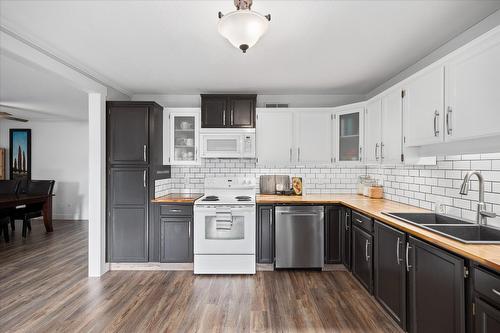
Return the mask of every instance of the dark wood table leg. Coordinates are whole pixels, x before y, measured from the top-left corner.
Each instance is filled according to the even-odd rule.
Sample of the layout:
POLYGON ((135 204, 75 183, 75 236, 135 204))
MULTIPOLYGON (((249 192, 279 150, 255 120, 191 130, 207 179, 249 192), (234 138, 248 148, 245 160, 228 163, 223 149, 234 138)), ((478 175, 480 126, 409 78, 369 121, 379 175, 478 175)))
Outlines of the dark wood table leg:
POLYGON ((43 218, 45 226, 47 232, 51 232, 53 231, 52 220, 52 196, 48 197, 44 203, 43 208, 43 218))

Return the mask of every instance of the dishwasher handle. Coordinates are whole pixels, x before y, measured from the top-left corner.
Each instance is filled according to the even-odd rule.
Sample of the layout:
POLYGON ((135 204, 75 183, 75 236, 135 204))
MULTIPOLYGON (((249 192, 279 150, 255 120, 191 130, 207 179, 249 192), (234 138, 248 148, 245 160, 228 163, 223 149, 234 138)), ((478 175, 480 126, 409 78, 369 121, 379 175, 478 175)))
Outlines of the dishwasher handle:
POLYGON ((284 215, 304 216, 318 216, 322 214, 318 213, 305 212, 300 212, 296 211, 294 212, 279 212, 279 214, 284 215))

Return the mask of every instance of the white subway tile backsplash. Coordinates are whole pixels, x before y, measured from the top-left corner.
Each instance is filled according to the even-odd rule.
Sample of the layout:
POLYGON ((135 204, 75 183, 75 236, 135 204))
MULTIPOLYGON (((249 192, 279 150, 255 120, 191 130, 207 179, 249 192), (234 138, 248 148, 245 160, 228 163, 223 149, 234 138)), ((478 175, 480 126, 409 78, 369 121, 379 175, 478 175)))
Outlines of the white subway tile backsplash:
POLYGON ((455 161, 453 163, 453 169, 460 170, 470 170, 471 168, 471 161, 467 160, 455 161))
POLYGON ((490 160, 480 160, 476 161, 471 161, 471 169, 476 170, 491 170, 492 166, 492 161, 490 160))
MULTIPOLYGON (((475 220, 476 216, 476 207, 478 199, 478 182, 475 177, 471 182, 470 190, 467 196, 458 194, 466 172, 472 169, 480 170, 485 179, 485 201, 492 210, 500 210, 500 153, 492 153, 490 154, 480 154, 445 156, 437 158, 437 169, 430 166, 399 166, 372 168, 368 168, 368 174, 378 178, 383 175, 388 174, 401 175, 405 171, 414 178, 408 177, 393 176, 392 182, 384 181, 385 198, 392 200, 411 204, 428 209, 433 209, 436 202, 444 203, 448 214, 475 220)), ((500 217, 489 219, 489 223, 500 226, 500 217)))
MULTIPOLYGON (((257 165, 254 159, 239 160, 235 159, 208 159, 202 160, 201 165, 190 167, 172 167, 172 179, 157 181, 155 185, 156 196, 178 191, 202 191, 204 179, 208 177, 228 176, 255 177, 258 183, 260 175, 269 174, 280 174, 303 177, 304 193, 355 193, 357 180, 360 175, 368 174, 379 180, 384 187, 385 198, 392 200, 417 206, 427 209, 433 209, 436 202, 440 202, 445 205, 447 213, 474 220, 476 206, 478 198, 478 181, 471 181, 471 189, 467 196, 460 195, 459 191, 463 178, 467 171, 474 169, 480 170, 485 178, 486 202, 491 209, 500 214, 500 153, 442 156, 437 157, 437 166, 409 166, 393 165, 389 166, 337 165, 329 167, 322 165, 313 166, 307 165, 286 166, 282 165, 257 165)), ((496 219, 490 219, 492 224, 500 225, 500 217, 496 219)))

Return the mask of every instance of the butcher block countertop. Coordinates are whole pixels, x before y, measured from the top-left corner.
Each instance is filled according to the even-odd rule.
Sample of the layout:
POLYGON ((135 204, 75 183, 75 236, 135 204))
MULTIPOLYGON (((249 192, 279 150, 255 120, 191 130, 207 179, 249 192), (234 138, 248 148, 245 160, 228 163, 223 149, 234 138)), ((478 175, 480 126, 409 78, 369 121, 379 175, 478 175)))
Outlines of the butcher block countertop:
POLYGON ((364 214, 417 237, 461 256, 475 261, 485 266, 500 272, 500 245, 494 245, 488 244, 484 245, 466 244, 459 242, 424 229, 401 221, 382 214, 382 212, 430 212, 430 211, 384 199, 371 199, 363 196, 352 194, 310 194, 312 195, 295 196, 273 195, 257 195, 256 200, 257 204, 342 204, 364 214))
POLYGON ((152 202, 159 203, 192 203, 204 195, 200 193, 171 193, 154 199, 153 198, 152 202))

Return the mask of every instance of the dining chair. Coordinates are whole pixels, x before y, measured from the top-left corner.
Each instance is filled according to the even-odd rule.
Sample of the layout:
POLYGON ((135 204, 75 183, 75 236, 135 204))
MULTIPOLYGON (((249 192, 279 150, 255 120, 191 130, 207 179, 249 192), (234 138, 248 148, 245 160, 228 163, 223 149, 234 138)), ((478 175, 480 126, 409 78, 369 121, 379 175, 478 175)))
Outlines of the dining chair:
POLYGON ((9 242, 10 239, 9 234, 9 226, 8 228, 10 217, 9 212, 6 210, 2 209, 1 211, 0 209, 0 236, 3 232, 5 242, 9 242))
MULTIPOLYGON (((19 189, 20 184, 20 180, 0 180, 0 195, 17 194, 19 189)), ((9 216, 7 216, 2 219, 8 219, 7 223, 7 227, 9 221, 13 232, 15 229, 15 220, 9 216)), ((1 221, 3 222, 0 222, 3 228, 5 221, 1 221)), ((8 226, 7 228, 7 232, 8 230, 8 226)))
MULTIPOLYGON (((14 214, 16 218, 23 220, 22 233, 22 237, 26 239, 27 230, 31 231, 31 219, 43 216, 43 203, 38 203, 34 204, 27 204, 25 208, 17 209, 14 214)), ((54 180, 29 180, 26 185, 26 194, 31 195, 52 195, 53 190, 55 182, 54 180)))

